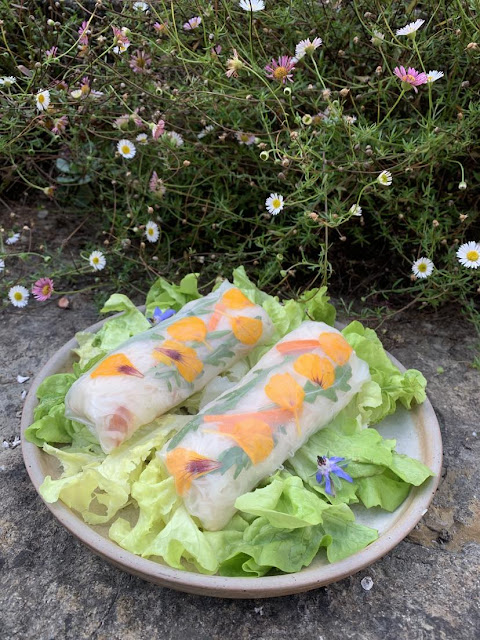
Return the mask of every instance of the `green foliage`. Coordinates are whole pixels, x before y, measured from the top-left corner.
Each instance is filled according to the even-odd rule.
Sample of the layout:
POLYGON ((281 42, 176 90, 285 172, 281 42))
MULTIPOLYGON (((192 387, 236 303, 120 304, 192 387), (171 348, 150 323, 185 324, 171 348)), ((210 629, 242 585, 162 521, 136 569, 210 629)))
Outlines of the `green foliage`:
POLYGON ((22 5, 0 0, 2 11, 0 73, 17 77, 12 87, 0 86, 0 173, 3 193, 13 197, 27 186, 32 196, 55 186, 54 196, 69 217, 87 217, 99 234, 84 246, 87 252, 104 242, 108 268, 101 275, 125 289, 167 270, 200 271, 210 278, 231 272, 232 263, 245 265, 263 287, 299 288, 326 283, 330 276, 346 290, 364 276, 384 297, 405 292, 426 305, 461 299, 470 311, 476 289, 475 270, 460 266, 454 253, 461 242, 478 239, 478 141, 480 134, 480 108, 476 93, 479 81, 479 30, 475 18, 478 1, 383 3, 378 0, 321 3, 308 0, 266 0, 266 11, 247 13, 234 2, 152 1, 149 12, 135 11, 131 3, 37 5, 28 12, 22 5), (267 77, 264 67, 274 58, 293 54, 300 39, 321 36, 324 45, 299 60, 287 85, 267 77), (393 70, 397 65, 443 70, 445 78, 405 93, 393 70), (411 281, 411 263, 422 255, 434 260, 435 270, 428 279, 411 281), (129 48, 123 53, 115 53, 112 26, 128 29, 129 48), (271 192, 284 195, 284 209, 274 217, 265 210, 265 200, 271 192), (413 38, 396 35, 396 29, 421 17, 426 21, 413 38), (132 159, 121 158, 116 146, 122 138, 134 142, 137 152, 132 159), (161 227, 157 243, 145 242, 145 224, 151 219, 161 227), (35 95, 48 88, 52 104, 47 111, 36 110, 35 95), (391 187, 378 185, 376 177, 384 169, 394 174, 391 187), (181 26, 194 15, 202 16, 200 27, 187 31, 181 26), (240 63, 237 76, 226 77, 236 50, 240 63), (83 20, 88 21, 88 44, 80 43, 79 28, 83 20), (152 127, 162 119, 167 133, 153 140, 152 127), (134 70, 139 51, 145 54, 144 74, 134 70), (363 208, 361 217, 351 212, 354 204, 363 208), (159 177, 154 190, 150 187, 153 171, 159 177), (146 134, 146 143, 135 140, 138 134, 146 134))

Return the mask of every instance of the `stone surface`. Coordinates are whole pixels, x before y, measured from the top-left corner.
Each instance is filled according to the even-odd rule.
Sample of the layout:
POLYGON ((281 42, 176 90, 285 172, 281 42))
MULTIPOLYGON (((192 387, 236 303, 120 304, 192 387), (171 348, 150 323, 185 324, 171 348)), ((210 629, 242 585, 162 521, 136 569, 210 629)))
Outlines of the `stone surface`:
MULTIPOLYGON (((155 586, 113 568, 79 543, 53 518, 36 493, 23 466, 20 447, 0 449, 0 639, 111 640, 149 639, 178 640, 191 636, 198 640, 248 639, 263 640, 344 640, 355 637, 370 640, 472 640, 479 637, 480 512, 479 481, 480 427, 478 423, 479 373, 469 365, 475 340, 471 326, 449 314, 423 315, 411 310, 384 321, 379 331, 386 347, 407 366, 422 369, 429 382, 428 391, 440 421, 445 449, 443 478, 432 507, 411 535, 380 561, 349 579, 305 594, 275 599, 234 601, 192 596, 155 586), (370 592, 362 588, 361 580, 369 575, 374 583, 370 592)), ((98 320, 94 305, 79 295, 68 310, 59 309, 54 302, 30 305, 22 311, 9 307, 0 312, 2 419, 0 426, 0 441, 12 442, 18 435, 23 392, 32 380, 19 385, 15 376, 34 376, 46 359, 76 332, 98 320)))

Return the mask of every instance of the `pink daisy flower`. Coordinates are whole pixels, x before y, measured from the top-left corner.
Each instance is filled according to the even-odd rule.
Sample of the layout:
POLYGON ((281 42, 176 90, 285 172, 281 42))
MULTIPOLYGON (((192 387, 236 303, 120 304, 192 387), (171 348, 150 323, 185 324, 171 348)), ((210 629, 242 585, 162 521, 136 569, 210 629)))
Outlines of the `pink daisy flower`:
POLYGON ((153 139, 157 140, 165 131, 165 121, 161 119, 160 119, 157 124, 154 125, 152 129, 152 135, 153 139))
POLYGON ((132 55, 129 64, 130 68, 136 73, 142 73, 144 74, 149 72, 149 67, 152 61, 151 57, 143 51, 136 50, 132 55))
POLYGON ((150 191, 160 197, 164 195, 166 191, 163 181, 159 178, 157 172, 153 170, 151 178, 149 182, 149 187, 150 191))
POLYGON ((79 45, 85 46, 88 45, 89 39, 89 35, 90 31, 88 29, 88 23, 84 20, 78 30, 79 40, 79 45))
POLYGON ((49 50, 45 51, 45 57, 48 59, 54 58, 57 54, 58 50, 58 47, 56 46, 52 46, 49 50))
POLYGON ((61 116, 61 117, 55 120, 54 121, 54 125, 52 129, 52 133, 56 135, 60 135, 65 132, 66 128, 68 124, 68 117, 66 116, 61 116))
POLYGON ((154 29, 161 35, 163 35, 167 32, 168 28, 168 21, 166 21, 162 23, 157 22, 153 24, 154 29))
POLYGON ((295 63, 293 58, 289 56, 280 56, 277 60, 273 59, 269 65, 265 66, 265 70, 267 73, 267 77, 274 79, 285 85, 288 79, 291 83, 293 74, 291 73, 295 68, 295 63))
POLYGON ((51 296, 54 290, 54 285, 53 281, 49 278, 41 278, 35 282, 32 288, 32 293, 35 299, 42 302, 48 300, 51 296))
POLYGON ((187 31, 195 29, 201 24, 202 20, 202 18, 198 16, 197 16, 190 19, 183 25, 183 29, 187 31))
POLYGON ((418 93, 417 86, 427 83, 428 79, 426 74, 423 72, 419 72, 410 66, 407 71, 403 66, 394 68, 394 73, 402 82, 404 88, 406 89, 413 88, 416 93, 418 93))

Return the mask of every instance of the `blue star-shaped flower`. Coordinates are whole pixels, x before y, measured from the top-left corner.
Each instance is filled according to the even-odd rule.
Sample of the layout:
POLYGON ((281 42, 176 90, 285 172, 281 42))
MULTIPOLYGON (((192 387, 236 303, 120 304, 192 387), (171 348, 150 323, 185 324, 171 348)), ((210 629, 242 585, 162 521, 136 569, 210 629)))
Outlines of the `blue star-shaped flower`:
POLYGON ((171 309, 167 309, 167 310, 163 312, 159 307, 156 307, 153 313, 152 320, 152 324, 156 325, 165 320, 171 317, 176 313, 175 310, 171 309))
POLYGON ((333 456, 329 458, 325 456, 317 456, 317 461, 318 469, 316 473, 316 481, 320 484, 325 480, 325 492, 330 495, 336 495, 332 487, 332 480, 329 475, 332 474, 351 483, 354 481, 343 469, 342 467, 349 463, 344 463, 343 465, 339 464, 345 461, 345 458, 333 456))

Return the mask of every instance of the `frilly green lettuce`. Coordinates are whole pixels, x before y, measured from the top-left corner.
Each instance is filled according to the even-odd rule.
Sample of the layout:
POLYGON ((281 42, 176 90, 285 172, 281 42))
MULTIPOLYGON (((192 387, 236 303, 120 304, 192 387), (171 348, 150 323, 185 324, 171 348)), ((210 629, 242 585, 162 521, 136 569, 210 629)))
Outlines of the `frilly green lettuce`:
MULTIPOLYGON (((342 332, 359 356, 368 363, 372 378, 330 425, 313 436, 285 465, 285 469, 264 481, 261 487, 238 498, 236 505, 238 511, 223 531, 202 531, 197 521, 189 515, 175 491, 174 482, 155 454, 172 434, 190 419, 188 415, 170 414, 139 430, 132 438, 106 457, 87 428, 65 418, 63 402, 68 389, 79 376, 107 353, 132 336, 149 328, 150 323, 127 297, 115 293, 106 303, 101 312, 124 312, 121 316, 109 318, 97 334, 81 332, 77 336, 79 346, 75 351, 79 358, 73 373, 52 375, 39 386, 35 422, 26 431, 27 438, 58 459, 63 467, 63 474, 57 480, 47 476, 41 488, 42 497, 50 503, 60 499, 91 524, 111 523, 109 534, 116 543, 135 554, 165 561, 170 566, 182 569, 193 567, 199 572, 229 576, 259 576, 274 572, 294 572, 309 564, 318 553, 332 563, 365 547, 377 537, 377 531, 356 523, 348 504, 360 502, 367 507, 379 506, 391 512, 404 500, 412 486, 419 486, 432 473, 422 463, 395 452, 395 440, 384 440, 376 430, 364 428, 395 411, 398 401, 407 408, 425 399, 425 378, 415 369, 402 373, 392 364, 375 332, 354 321, 342 332), (320 454, 346 457, 352 484, 341 479, 335 496, 329 496, 315 480, 316 456, 320 454), (53 444, 70 444, 61 449, 53 444)), ((234 270, 233 281, 251 301, 263 305, 276 328, 271 343, 253 350, 250 356, 210 382, 204 391, 191 397, 182 408, 194 413, 244 375, 273 344, 308 318, 334 324, 335 312, 323 287, 306 292, 297 300, 280 300, 263 292, 250 281, 243 267, 234 270)), ((199 297, 196 274, 188 274, 177 286, 159 278, 148 292, 146 315, 150 317, 155 307, 179 309, 186 303, 199 297)))

